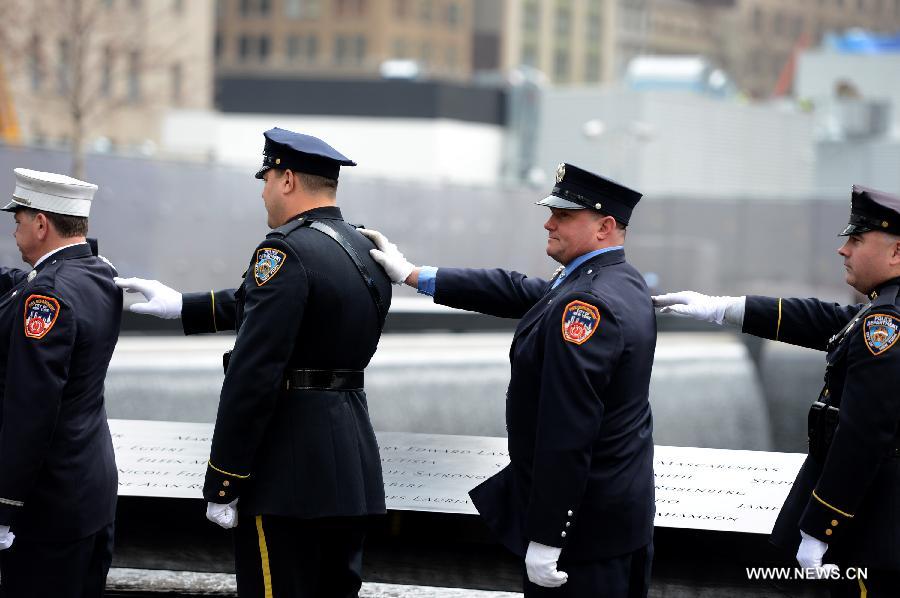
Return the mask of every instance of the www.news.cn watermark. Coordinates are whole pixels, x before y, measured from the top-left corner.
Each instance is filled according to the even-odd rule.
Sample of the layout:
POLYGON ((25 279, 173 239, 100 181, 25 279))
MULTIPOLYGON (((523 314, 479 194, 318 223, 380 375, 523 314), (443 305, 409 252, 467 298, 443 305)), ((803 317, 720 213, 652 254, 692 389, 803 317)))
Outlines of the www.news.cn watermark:
POLYGON ((856 568, 852 567, 842 570, 835 566, 831 567, 810 568, 796 567, 749 567, 745 569, 749 580, 809 580, 820 579, 837 581, 842 580, 868 580, 868 568, 856 568))

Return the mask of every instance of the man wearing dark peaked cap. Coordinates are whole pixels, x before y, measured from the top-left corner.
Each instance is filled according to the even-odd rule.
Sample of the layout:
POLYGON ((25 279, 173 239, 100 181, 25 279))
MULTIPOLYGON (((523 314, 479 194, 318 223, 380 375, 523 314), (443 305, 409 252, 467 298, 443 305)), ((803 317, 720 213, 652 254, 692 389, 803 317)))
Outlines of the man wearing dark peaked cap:
POLYGON ((366 231, 379 248, 372 253, 394 282, 404 282, 444 305, 519 320, 510 351, 511 369, 506 412, 511 465, 469 492, 474 504, 496 538, 525 561, 525 597, 634 598, 647 596, 653 550, 654 496, 652 422, 649 400, 649 384, 656 340, 656 323, 648 290, 640 273, 624 260, 625 232, 640 193, 569 164, 560 164, 551 195, 537 203, 549 208, 547 254, 562 265, 550 281, 500 269, 484 270, 413 266, 380 232, 366 231))
POLYGON ((843 257, 847 284, 868 297, 867 303, 845 306, 813 299, 762 297, 712 297, 689 291, 654 297, 654 302, 665 311, 715 323, 727 323, 753 335, 826 352, 825 384, 809 411, 809 453, 782 508, 771 535, 771 541, 796 556, 797 561, 829 585, 833 597, 883 598, 900 596, 900 392, 900 276, 900 196, 857 185, 852 186, 850 221, 841 233, 847 240, 837 251, 843 257), (865 580, 847 573, 849 568, 867 568, 865 580))
POLYGON ((14 212, 16 244, 30 269, 0 268, 0 500, 0 598, 96 598, 102 596, 113 550, 113 532, 117 495, 117 468, 105 411, 104 380, 118 338, 123 295, 114 283, 115 269, 96 253, 96 246, 85 238, 96 185, 59 174, 16 168, 16 187, 4 211, 14 212))
POLYGON ((368 413, 362 375, 376 348, 391 299, 390 281, 369 255, 372 243, 344 220, 335 200, 340 168, 356 164, 316 137, 275 128, 265 132, 264 162, 255 176, 265 182, 262 193, 271 232, 254 250, 239 288, 182 295, 154 280, 119 279, 120 286, 144 294, 148 301, 131 306, 131 311, 181 319, 185 334, 237 330, 235 346, 228 356, 203 494, 208 502, 207 518, 225 528, 233 528, 238 590, 240 597, 344 598, 357 596, 361 583, 362 548, 368 516, 386 513, 379 452, 368 413))

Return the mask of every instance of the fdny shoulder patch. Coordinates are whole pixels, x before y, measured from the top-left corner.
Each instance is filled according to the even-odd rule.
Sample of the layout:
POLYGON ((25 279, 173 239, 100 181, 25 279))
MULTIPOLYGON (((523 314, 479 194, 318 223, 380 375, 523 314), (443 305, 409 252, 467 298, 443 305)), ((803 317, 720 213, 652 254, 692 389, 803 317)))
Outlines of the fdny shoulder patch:
POLYGON ((894 316, 885 314, 874 314, 866 317, 863 328, 864 339, 867 347, 872 354, 877 356, 885 352, 893 346, 900 337, 900 320, 894 316))
POLYGON ((280 269, 283 264, 286 257, 285 253, 277 249, 271 248, 261 248, 257 250, 254 268, 254 275, 257 286, 262 286, 274 277, 280 269))
POLYGON ((562 333, 564 340, 579 345, 587 341, 595 333, 600 321, 600 314, 597 308, 587 303, 577 300, 569 303, 563 311, 562 322, 562 333))
POLYGON ((60 306, 58 300, 52 297, 36 294, 32 294, 25 300, 24 319, 24 326, 25 336, 29 338, 41 339, 51 330, 55 323, 60 311, 60 306))

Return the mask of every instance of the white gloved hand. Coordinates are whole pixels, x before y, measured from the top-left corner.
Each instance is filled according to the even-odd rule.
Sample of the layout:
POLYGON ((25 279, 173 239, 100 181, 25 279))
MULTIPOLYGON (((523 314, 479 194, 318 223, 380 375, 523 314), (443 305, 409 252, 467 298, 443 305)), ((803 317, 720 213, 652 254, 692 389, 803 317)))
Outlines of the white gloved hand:
POLYGON ((828 548, 828 544, 801 531, 801 542, 796 557, 798 562, 803 568, 814 570, 816 579, 830 578, 833 572, 839 568, 834 564, 822 564, 823 557, 828 548))
POLYGON ((539 586, 551 588, 560 586, 567 582, 568 577, 567 573, 557 570, 557 565, 562 549, 531 541, 528 546, 525 558, 525 566, 529 581, 539 586))
POLYGON ((206 516, 208 520, 220 526, 225 529, 230 529, 236 527, 238 523, 236 505, 239 499, 226 504, 222 504, 209 502, 207 508, 206 516))
POLYGON ((15 538, 15 534, 10 531, 10 527, 6 525, 0 525, 0 550, 4 550, 10 548, 13 543, 15 538))
POLYGON ((156 280, 137 278, 121 278, 113 278, 117 286, 130 293, 140 292, 148 301, 132 304, 128 309, 134 313, 151 315, 165 319, 177 319, 181 317, 182 305, 182 294, 156 280))
POLYGON ((652 297, 654 306, 660 308, 660 313, 670 313, 720 325, 724 323, 740 328, 743 324, 746 297, 710 296, 692 291, 681 291, 652 297))
POLYGON ((416 267, 416 266, 407 260, 397 246, 389 241, 383 234, 375 230, 367 229, 358 229, 360 233, 374 242, 377 249, 370 249, 370 255, 385 271, 390 279, 397 284, 403 284, 416 267))

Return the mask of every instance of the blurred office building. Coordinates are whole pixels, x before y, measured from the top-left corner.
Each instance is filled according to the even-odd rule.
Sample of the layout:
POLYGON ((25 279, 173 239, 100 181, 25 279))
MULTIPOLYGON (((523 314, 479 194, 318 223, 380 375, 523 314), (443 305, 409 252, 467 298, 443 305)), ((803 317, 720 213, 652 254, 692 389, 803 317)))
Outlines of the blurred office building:
POLYGON ((159 145, 162 119, 169 108, 207 110, 212 106, 213 75, 212 70, 213 0, 89 0, 59 2, 47 0, 6 0, 0 31, 0 103, 6 107, 3 141, 63 147, 82 146, 90 150, 153 153, 159 145))
POLYGON ((382 73, 382 64, 388 61, 407 61, 415 65, 409 75, 456 80, 468 79, 471 73, 472 34, 475 0, 219 0, 217 4, 215 45, 216 67, 218 77, 255 76, 276 76, 324 78, 378 78, 382 73))
POLYGON ((863 182, 874 187, 894 191, 900 190, 900 105, 900 77, 886 75, 900 72, 900 34, 878 35, 863 31, 853 31, 841 36, 829 36, 820 48, 805 52, 800 56, 797 76, 796 95, 801 101, 809 104, 813 110, 817 151, 816 170, 817 194, 829 196, 843 193, 848 180, 863 182))

